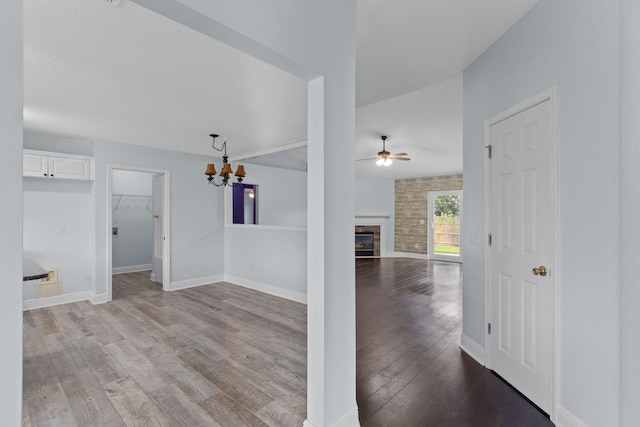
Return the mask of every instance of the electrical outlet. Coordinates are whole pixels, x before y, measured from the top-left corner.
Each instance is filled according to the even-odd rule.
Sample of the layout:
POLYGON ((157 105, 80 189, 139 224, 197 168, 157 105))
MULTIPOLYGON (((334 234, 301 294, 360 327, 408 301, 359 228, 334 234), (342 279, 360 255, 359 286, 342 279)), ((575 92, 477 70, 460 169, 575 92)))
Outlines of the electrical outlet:
POLYGON ((67 232, 66 226, 62 225, 64 226, 60 226, 59 231, 60 234, 66 234, 66 230, 67 232))

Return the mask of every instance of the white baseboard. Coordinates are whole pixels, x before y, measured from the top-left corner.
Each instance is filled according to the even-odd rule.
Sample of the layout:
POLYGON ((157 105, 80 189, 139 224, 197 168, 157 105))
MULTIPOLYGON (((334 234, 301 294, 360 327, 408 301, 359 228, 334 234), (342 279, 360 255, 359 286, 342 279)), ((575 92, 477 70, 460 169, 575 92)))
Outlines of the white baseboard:
POLYGON ((271 295, 283 298, 296 302, 306 304, 307 299, 305 294, 254 281, 236 276, 224 275, 215 275, 205 277, 192 279, 170 283, 169 291, 174 291, 221 282, 227 282, 239 286, 258 291, 271 295))
POLYGON ((427 254, 422 254, 403 252, 390 251, 385 253, 385 256, 390 257, 399 257, 410 258, 425 259, 429 259, 429 258, 427 254))
MULTIPOLYGON (((358 415, 358 410, 357 406, 330 425, 330 427, 360 427, 358 415)), ((303 424, 303 427, 320 427, 306 419, 303 424)))
POLYGON ((560 405, 558 405, 556 409, 556 416, 555 425, 558 427, 587 427, 587 424, 585 423, 565 408, 560 405))
POLYGON ((147 271, 152 269, 152 265, 150 264, 145 264, 143 265, 139 265, 120 267, 116 267, 112 268, 112 274, 114 275, 128 273, 144 271, 147 271))
POLYGON ((463 333, 460 340, 460 349, 466 353, 474 359, 483 366, 485 366, 485 349, 480 345, 465 335, 463 333))
POLYGON ((89 299, 92 304, 95 305, 106 303, 110 301, 107 293, 103 294, 95 295, 97 294, 90 293, 90 299, 89 299))
POLYGON ((190 279, 182 281, 175 282, 171 282, 169 287, 169 291, 174 291, 196 287, 219 282, 224 281, 225 279, 224 275, 213 275, 200 278, 190 279))
POLYGON ((281 288, 274 286, 234 276, 225 275, 224 280, 226 282, 254 290, 300 303, 305 304, 307 303, 307 298, 306 294, 281 288))
POLYGON ((50 297, 27 300, 23 301, 23 311, 48 307, 83 301, 90 300, 92 294, 88 291, 83 291, 74 293, 66 294, 50 297))
POLYGON ((155 282, 156 280, 155 273, 152 272, 150 275, 150 280, 155 282))

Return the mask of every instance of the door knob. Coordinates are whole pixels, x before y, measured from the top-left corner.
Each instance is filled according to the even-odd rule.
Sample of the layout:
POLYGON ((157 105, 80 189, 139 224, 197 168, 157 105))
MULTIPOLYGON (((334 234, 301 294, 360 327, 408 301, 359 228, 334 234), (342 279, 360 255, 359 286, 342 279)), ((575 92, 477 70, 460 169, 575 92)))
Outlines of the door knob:
POLYGON ((541 267, 536 267, 532 269, 532 273, 535 275, 546 276, 547 274, 547 268, 544 266, 539 266, 541 267))

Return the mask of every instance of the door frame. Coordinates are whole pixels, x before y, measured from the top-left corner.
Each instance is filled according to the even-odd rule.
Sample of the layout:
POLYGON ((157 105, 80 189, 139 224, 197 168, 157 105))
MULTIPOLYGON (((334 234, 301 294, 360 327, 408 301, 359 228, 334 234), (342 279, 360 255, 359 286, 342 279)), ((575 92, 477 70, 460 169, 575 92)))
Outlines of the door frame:
POLYGON ((428 210, 427 214, 428 228, 428 249, 429 259, 436 261, 441 261, 463 263, 463 258, 462 245, 460 245, 459 256, 443 254, 438 255, 434 258, 435 253, 433 250, 435 244, 434 240, 434 206, 433 202, 435 197, 445 195, 457 195, 460 200, 459 225, 460 234, 459 236, 461 244, 462 240, 463 214, 464 206, 464 198, 462 189, 455 190, 450 190, 428 191, 428 210))
POLYGON ((112 288, 113 284, 112 279, 113 260, 112 247, 113 197, 113 170, 122 170, 138 172, 145 172, 164 175, 163 196, 163 203, 162 207, 164 240, 163 245, 163 291, 171 291, 170 274, 170 201, 170 170, 165 169, 147 168, 134 166, 107 164, 107 189, 106 193, 107 199, 106 225, 107 259, 106 278, 108 298, 107 302, 112 301, 112 288))
MULTIPOLYGON (((551 405, 550 418, 555 424, 558 404, 557 397, 560 389, 559 360, 559 300, 560 290, 558 254, 558 232, 557 161, 557 92, 558 88, 557 84, 485 120, 484 129, 484 178, 485 192, 484 196, 485 212, 485 242, 484 246, 485 262, 485 325, 489 324, 492 312, 491 301, 491 268, 492 262, 488 239, 492 229, 491 192, 491 164, 488 153, 488 147, 491 141, 490 136, 491 127, 496 124, 546 101, 551 102, 551 165, 552 207, 550 215, 553 222, 552 239, 554 271, 549 275, 553 278, 552 307, 552 354, 551 405)), ((488 327, 485 327, 485 366, 491 370, 491 336, 488 331, 488 327)))

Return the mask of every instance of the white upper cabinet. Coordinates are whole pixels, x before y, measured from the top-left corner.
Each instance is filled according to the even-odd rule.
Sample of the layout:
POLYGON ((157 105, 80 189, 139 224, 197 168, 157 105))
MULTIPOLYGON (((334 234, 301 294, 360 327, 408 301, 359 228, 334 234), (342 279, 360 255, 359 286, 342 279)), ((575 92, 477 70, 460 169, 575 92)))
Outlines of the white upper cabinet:
POLYGON ((60 179, 87 180, 94 180, 95 168, 95 162, 93 157, 40 151, 30 150, 24 150, 23 161, 23 176, 34 177, 60 179))
POLYGON ((48 176, 48 157, 40 155, 32 154, 28 154, 25 152, 23 156, 23 176, 45 177, 48 176))

